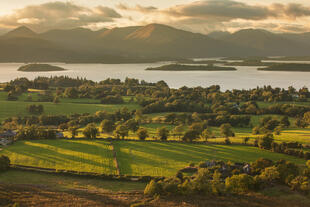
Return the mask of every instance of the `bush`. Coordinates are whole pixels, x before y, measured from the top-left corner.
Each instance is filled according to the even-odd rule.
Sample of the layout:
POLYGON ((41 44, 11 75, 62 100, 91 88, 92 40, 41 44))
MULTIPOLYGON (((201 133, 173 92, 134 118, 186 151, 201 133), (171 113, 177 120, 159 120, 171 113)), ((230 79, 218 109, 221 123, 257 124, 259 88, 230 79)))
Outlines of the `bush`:
POLYGON ((280 174, 275 166, 273 166, 265 168, 259 176, 260 180, 267 184, 270 184, 278 181, 280 177, 280 174))
POLYGON ((2 172, 8 170, 10 166, 10 159, 6 156, 2 155, 1 157, 0 155, 0 172, 2 172))
POLYGON ((265 158, 260 158, 258 159, 254 162, 253 162, 251 166, 252 168, 253 173, 258 174, 262 172, 265 168, 270 167, 273 165, 273 161, 265 158))
POLYGON ((238 175, 234 175, 231 177, 226 178, 225 183, 226 190, 230 192, 237 193, 244 193, 254 190, 254 186, 255 182, 253 177, 246 174, 242 174, 238 175))

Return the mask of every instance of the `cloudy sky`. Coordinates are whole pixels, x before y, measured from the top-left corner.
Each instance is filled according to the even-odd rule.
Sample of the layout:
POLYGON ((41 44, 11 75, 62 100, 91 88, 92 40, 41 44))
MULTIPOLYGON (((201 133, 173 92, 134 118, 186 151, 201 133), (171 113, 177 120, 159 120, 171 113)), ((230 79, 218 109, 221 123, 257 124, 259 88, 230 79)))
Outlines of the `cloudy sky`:
POLYGON ((167 24, 179 28, 196 32, 207 33, 218 30, 233 32, 240 29, 249 28, 261 28, 270 30, 276 32, 310 32, 310 0, 203 0, 199 1, 189 0, 132 0, 128 1, 120 0, 73 0, 69 1, 33 0, 6 0, 0 2, 0 32, 6 31, 19 26, 24 25, 29 27, 38 32, 42 32, 51 29, 64 29, 78 27, 86 27, 95 30, 105 27, 117 27, 137 25, 143 25, 151 23, 158 23, 167 24))

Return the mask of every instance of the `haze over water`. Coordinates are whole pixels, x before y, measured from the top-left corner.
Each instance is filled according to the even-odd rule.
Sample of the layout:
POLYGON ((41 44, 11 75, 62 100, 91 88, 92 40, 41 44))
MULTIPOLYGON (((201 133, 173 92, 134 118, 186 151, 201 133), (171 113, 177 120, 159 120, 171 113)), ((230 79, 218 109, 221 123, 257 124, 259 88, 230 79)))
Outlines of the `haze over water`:
POLYGON ((213 85, 220 85, 222 90, 231 89, 245 89, 254 88, 258 86, 270 85, 274 87, 286 88, 292 86, 299 88, 306 86, 310 88, 310 72, 281 72, 257 71, 257 67, 237 66, 237 71, 218 71, 214 72, 206 71, 145 71, 146 68, 151 67, 155 67, 167 64, 167 63, 162 62, 160 63, 128 64, 76 64, 54 63, 52 64, 67 69, 67 71, 57 72, 21 72, 16 70, 23 64, 21 63, 0 63, 0 82, 6 82, 14 79, 18 77, 25 77, 32 79, 38 76, 59 76, 64 75, 72 77, 83 77, 94 81, 98 81, 110 78, 118 78, 123 80, 127 77, 134 78, 151 82, 155 82, 163 80, 172 88, 178 88, 184 86, 192 87, 199 86, 205 87, 213 85))

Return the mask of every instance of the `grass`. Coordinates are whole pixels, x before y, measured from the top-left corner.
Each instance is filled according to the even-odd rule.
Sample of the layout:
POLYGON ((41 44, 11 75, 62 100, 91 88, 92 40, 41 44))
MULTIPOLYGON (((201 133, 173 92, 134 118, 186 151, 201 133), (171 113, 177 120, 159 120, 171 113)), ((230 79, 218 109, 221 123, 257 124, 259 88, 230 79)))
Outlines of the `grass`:
MULTIPOLYGON (((126 175, 138 175, 167 176, 174 175, 180 169, 193 162, 196 163, 210 159, 238 162, 250 162, 262 157, 268 158, 273 160, 286 159, 299 164, 304 164, 305 160, 281 154, 260 150, 254 147, 234 145, 215 145, 174 143, 152 142, 122 141, 114 141, 113 144, 115 148, 120 169, 121 174, 126 175)), ((80 140, 40 140, 36 141, 20 141, 11 146, 4 148, 0 153, 9 156, 12 164, 18 164, 37 167, 50 168, 110 174, 115 174, 116 170, 114 165, 111 147, 108 142, 104 141, 80 140)))
POLYGON ((112 181, 93 178, 89 178, 69 176, 49 174, 37 172, 33 172, 23 171, 13 169, 6 172, 0 174, 0 183, 5 184, 33 185, 43 185, 55 190, 60 190, 77 189, 102 191, 123 192, 142 190, 145 188, 145 183, 136 182, 116 181, 112 181))
POLYGON ((116 169, 114 165, 113 158, 112 149, 108 142, 103 141, 71 140, 41 140, 39 141, 20 141, 9 147, 3 149, 2 154, 6 154, 10 159, 12 164, 17 164, 29 166, 58 169, 79 171, 80 172, 91 172, 109 174, 116 174, 116 169))
POLYGON ((306 161, 294 157, 285 155, 262 150, 254 147, 243 146, 213 145, 194 144, 174 143, 146 142, 133 142, 135 141, 125 142, 120 141, 118 142, 114 142, 115 149, 117 154, 117 157, 120 167, 121 174, 136 175, 141 175, 166 176, 175 175, 178 169, 180 169, 192 162, 196 163, 210 159, 238 162, 250 162, 262 157, 268 158, 273 160, 286 159, 299 164, 304 164, 306 161))

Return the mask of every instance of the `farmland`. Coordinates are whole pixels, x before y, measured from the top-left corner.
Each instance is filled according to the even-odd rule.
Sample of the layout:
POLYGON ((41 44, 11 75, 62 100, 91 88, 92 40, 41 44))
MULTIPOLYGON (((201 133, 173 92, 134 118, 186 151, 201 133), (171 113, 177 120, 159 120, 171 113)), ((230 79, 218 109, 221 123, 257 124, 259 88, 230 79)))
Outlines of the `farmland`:
MULTIPOLYGON (((299 164, 304 164, 305 160, 285 155, 262 150, 254 147, 235 145, 228 146, 228 145, 174 143, 156 142, 122 141, 113 141, 121 174, 139 176, 147 175, 154 176, 168 176, 175 175, 178 170, 189 165, 191 163, 198 163, 202 161, 211 160, 222 160, 236 162, 250 162, 262 157, 268 158, 273 160, 286 159, 299 164)), ((113 162, 112 149, 109 142, 104 141, 82 140, 41 140, 37 141, 20 141, 11 146, 5 148, 0 153, 8 156, 13 164, 17 164, 45 168, 51 168, 84 172, 90 172, 106 174, 116 174, 115 164, 113 162)))

